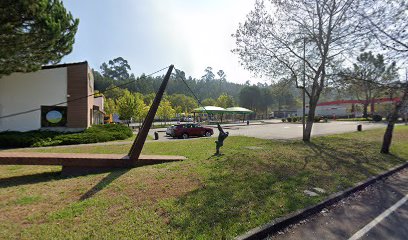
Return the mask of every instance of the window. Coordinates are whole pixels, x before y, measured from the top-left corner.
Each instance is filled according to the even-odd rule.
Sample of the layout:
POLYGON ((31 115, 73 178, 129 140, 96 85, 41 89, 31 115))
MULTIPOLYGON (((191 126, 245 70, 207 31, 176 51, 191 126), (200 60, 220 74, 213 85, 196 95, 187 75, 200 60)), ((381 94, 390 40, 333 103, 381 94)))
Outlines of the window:
POLYGON ((65 106, 41 106, 41 127, 65 127, 67 122, 67 107, 65 106))

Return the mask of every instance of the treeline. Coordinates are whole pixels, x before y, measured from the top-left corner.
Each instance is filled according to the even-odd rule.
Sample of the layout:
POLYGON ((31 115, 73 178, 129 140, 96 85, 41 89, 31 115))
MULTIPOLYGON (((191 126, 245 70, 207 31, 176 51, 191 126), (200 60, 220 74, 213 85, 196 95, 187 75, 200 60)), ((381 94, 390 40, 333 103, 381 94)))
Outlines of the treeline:
MULTIPOLYGON (((187 83, 196 96, 201 100, 208 98, 216 99, 223 94, 228 94, 238 101, 238 95, 243 86, 243 85, 226 81, 226 75, 223 70, 220 70, 215 74, 210 66, 204 70, 205 74, 199 79, 195 79, 190 76, 186 77, 184 71, 178 71, 178 74, 173 73, 165 92, 169 95, 176 94, 183 94, 187 96, 193 96, 190 90, 186 87, 185 83, 187 83)), ((114 86, 125 84, 126 82, 130 83, 122 87, 132 92, 137 92, 144 95, 146 94, 155 93, 159 87, 163 79, 163 75, 155 77, 143 75, 136 77, 128 72, 132 70, 127 61, 121 57, 119 57, 104 63, 100 67, 100 71, 93 69, 93 72, 95 84, 95 90, 103 91, 114 86)))
MULTIPOLYGON (((144 95, 140 93, 133 93, 126 89, 116 88, 106 94, 110 96, 105 98, 105 104, 104 109, 107 114, 117 113, 120 119, 125 121, 132 120, 136 122, 142 122, 146 116, 151 105, 155 97, 155 93, 146 94, 144 95)), ((181 94, 173 94, 171 95, 165 94, 160 104, 156 115, 159 119, 166 120, 173 118, 177 115, 180 116, 184 115, 187 116, 194 110, 192 109, 199 107, 198 101, 192 97, 181 94)), ((237 105, 232 96, 223 93, 216 99, 208 98, 203 101, 202 105, 208 105, 219 106, 225 108, 232 107, 237 105)))
MULTIPOLYGON (((239 84, 228 82, 227 77, 222 69, 214 73, 212 67, 207 67, 204 71, 204 75, 199 79, 192 78, 191 76, 187 77, 183 71, 178 70, 173 73, 166 89, 164 98, 161 105, 167 107, 158 112, 164 119, 172 117, 171 115, 183 113, 187 115, 195 108, 199 107, 199 100, 203 106, 217 106, 225 108, 236 106, 244 107, 266 116, 273 110, 281 110, 294 109, 300 105, 297 96, 298 90, 291 86, 289 82, 282 81, 272 84, 264 84, 250 85, 249 80, 244 84, 239 84)), ((106 99, 105 111, 108 113, 119 113, 122 120, 136 119, 141 120, 145 115, 147 110, 154 98, 156 92, 162 82, 164 76, 157 76, 155 77, 143 75, 136 77, 130 73, 131 68, 125 59, 119 57, 104 63, 100 67, 100 71, 93 70, 95 85, 95 90, 103 92, 106 99)))

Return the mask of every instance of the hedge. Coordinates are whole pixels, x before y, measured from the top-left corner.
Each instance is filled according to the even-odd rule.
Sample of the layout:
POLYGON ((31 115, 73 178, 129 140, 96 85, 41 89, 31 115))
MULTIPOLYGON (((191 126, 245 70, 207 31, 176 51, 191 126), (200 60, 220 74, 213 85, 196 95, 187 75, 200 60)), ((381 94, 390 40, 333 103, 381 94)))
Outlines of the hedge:
POLYGON ((373 115, 372 119, 374 122, 378 122, 382 121, 382 116, 380 115, 373 115))
POLYGON ((13 131, 3 132, 0 133, 0 147, 14 148, 23 147, 31 147, 52 146, 61 145, 84 144, 126 139, 132 136, 132 130, 126 126, 115 124, 109 124, 105 125, 95 125, 79 133, 65 133, 49 131, 40 131, 40 130, 25 132, 17 132, 13 131))

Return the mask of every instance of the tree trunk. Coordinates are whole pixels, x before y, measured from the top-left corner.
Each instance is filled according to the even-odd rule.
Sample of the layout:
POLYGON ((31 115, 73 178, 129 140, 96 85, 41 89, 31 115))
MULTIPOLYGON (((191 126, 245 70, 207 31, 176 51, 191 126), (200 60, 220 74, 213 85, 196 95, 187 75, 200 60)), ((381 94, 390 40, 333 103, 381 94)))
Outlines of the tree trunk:
POLYGON ((392 113, 390 114, 387 127, 385 132, 384 134, 382 147, 380 152, 383 153, 388 154, 391 145, 393 132, 395 123, 397 121, 398 117, 398 113, 401 108, 402 104, 401 102, 398 102, 395 107, 392 113))
MULTIPOLYGON (((389 152, 389 149, 391 145, 393 132, 394 127, 395 123, 395 121, 391 121, 391 119, 388 123, 386 130, 384 134, 382 147, 380 152, 386 154, 390 153, 389 152)), ((391 116, 390 118, 392 118, 391 116)))
POLYGON ((395 107, 389 117, 388 124, 386 130, 384 134, 382 147, 380 152, 386 154, 388 154, 392 141, 393 132, 395 123, 398 119, 398 114, 402 108, 404 104, 408 99, 408 85, 407 85, 404 92, 403 96, 400 101, 396 103, 395 107))
POLYGON ((366 118, 368 117, 368 104, 366 101, 363 105, 363 117, 366 118))
POLYGON ((311 133, 314 121, 316 106, 317 108, 317 100, 310 100, 309 103, 309 110, 306 123, 305 131, 303 134, 303 141, 308 142, 309 142, 311 137, 311 133))
POLYGON ((375 107, 374 98, 372 98, 370 102, 370 108, 371 116, 373 116, 375 112, 375 107))

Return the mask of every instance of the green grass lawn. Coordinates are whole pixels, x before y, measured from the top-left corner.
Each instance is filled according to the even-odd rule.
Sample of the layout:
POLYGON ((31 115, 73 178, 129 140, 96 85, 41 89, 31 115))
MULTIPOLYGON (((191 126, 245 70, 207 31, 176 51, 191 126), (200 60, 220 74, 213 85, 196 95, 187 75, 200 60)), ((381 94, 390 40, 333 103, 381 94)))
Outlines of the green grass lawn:
MULTIPOLYGON (((121 142, 134 141, 137 135, 138 134, 133 134, 132 136, 128 138, 123 140, 118 140, 112 142, 121 142)), ((147 140, 152 140, 155 138, 151 135, 147 135, 146 141, 147 140)))
MULTIPOLYGON (((185 161, 115 171, 108 173, 69 178, 59 177, 60 167, 0 166, 0 239, 159 239, 230 239, 255 227, 299 209, 319 202, 330 194, 350 187, 358 182, 408 160, 408 126, 398 126, 395 131, 391 155, 380 155, 379 151, 384 129, 313 138, 311 143, 306 144, 299 140, 279 141, 230 136, 221 150, 224 155, 217 157, 213 156, 215 149, 214 139, 205 138, 189 141, 147 142, 142 154, 184 155, 189 159, 185 161), (315 197, 308 197, 302 192, 313 187, 324 188, 328 193, 315 197)), ((126 153, 131 145, 113 145, 109 146, 86 146, 67 148, 54 148, 51 152, 126 153)))

